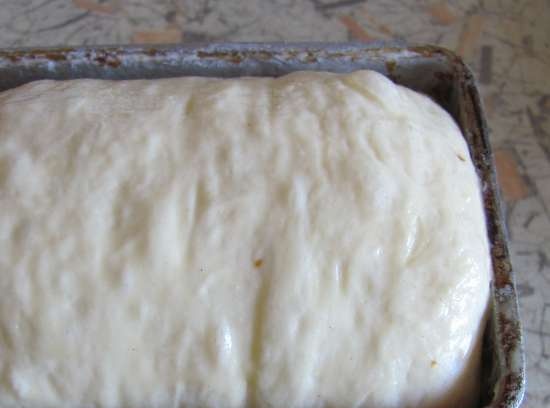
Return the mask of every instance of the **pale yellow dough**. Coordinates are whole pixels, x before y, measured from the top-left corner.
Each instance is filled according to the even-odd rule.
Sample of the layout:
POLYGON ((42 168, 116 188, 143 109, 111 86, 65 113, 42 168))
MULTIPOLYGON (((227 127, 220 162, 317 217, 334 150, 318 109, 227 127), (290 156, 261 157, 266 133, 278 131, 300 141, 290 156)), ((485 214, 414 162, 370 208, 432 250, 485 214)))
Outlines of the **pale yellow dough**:
POLYGON ((277 79, 220 79, 192 78, 114 82, 93 80, 35 82, 0 95, 0 406, 36 408, 235 407, 469 407, 476 402, 481 338, 488 299, 491 269, 478 180, 462 135, 450 116, 428 98, 395 84, 377 73, 362 71, 351 74, 297 73, 277 79))

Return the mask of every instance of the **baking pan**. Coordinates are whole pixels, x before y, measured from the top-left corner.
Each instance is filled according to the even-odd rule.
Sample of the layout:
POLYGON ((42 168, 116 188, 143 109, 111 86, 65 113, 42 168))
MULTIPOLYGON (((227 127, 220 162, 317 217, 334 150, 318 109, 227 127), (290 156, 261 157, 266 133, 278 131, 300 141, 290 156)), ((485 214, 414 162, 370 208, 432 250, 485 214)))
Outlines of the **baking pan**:
POLYGON ((409 46, 379 43, 363 44, 236 43, 199 45, 104 47, 48 49, 11 49, 0 51, 0 92, 37 79, 64 79, 87 78, 120 79, 157 78, 184 76, 236 77, 241 76, 279 76, 298 70, 318 70, 338 72, 348 72, 360 69, 373 69, 386 75, 396 82, 430 96, 453 116, 463 132, 481 182, 493 267, 490 314, 484 336, 483 359, 483 383, 480 407, 503 408, 519 407, 522 399, 525 385, 524 354, 514 278, 509 257, 503 220, 500 209, 492 155, 479 96, 472 73, 456 55, 447 50, 431 46, 409 46))

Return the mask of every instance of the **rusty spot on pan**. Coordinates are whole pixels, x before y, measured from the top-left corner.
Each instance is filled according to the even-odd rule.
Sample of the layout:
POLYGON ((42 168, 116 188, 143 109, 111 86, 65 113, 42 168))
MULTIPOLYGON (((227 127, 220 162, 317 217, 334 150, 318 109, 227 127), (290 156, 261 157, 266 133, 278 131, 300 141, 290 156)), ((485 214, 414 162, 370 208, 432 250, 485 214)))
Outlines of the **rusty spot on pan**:
POLYGON ((387 71, 390 76, 393 76, 397 66, 397 62, 394 60, 389 60, 385 62, 385 66, 387 71))
POLYGON ((4 58, 8 59, 11 63, 17 63, 25 59, 29 60, 44 59, 54 62, 58 62, 67 60, 67 53, 68 53, 74 50, 71 48, 64 48, 66 49, 45 50, 13 51, 0 52, 0 58, 4 58))
POLYGON ((508 318, 503 314, 499 314, 498 318, 499 322, 499 329, 501 336, 501 346, 504 352, 505 361, 507 367, 510 367, 510 355, 513 350, 517 345, 521 338, 521 333, 518 321, 513 321, 508 318))
POLYGON ((160 53, 159 52, 156 48, 148 48, 144 50, 145 54, 152 57, 156 56, 160 53))
POLYGON ((276 53, 265 50, 228 50, 212 51, 198 50, 196 54, 200 59, 206 59, 218 61, 225 61, 234 64, 242 64, 246 59, 264 61, 268 61, 276 58, 280 60, 290 61, 294 60, 307 64, 315 64, 320 62, 320 58, 327 59, 348 59, 352 61, 357 61, 360 57, 359 53, 349 52, 327 52, 323 50, 307 50, 301 51, 290 49, 283 52, 276 53))
MULTIPOLYGON (((46 50, 10 51, 0 53, 0 58, 5 58, 14 63, 18 63, 25 59, 28 60, 39 60, 41 59, 54 62, 61 62, 69 60, 71 56, 77 49, 71 48, 62 48, 64 49, 46 50)), ((121 61, 116 50, 112 50, 104 49, 105 50, 87 51, 84 54, 86 60, 95 62, 100 65, 105 65, 114 68, 121 66, 121 61)))
POLYGON ((202 59, 210 59, 227 61, 236 64, 242 63, 243 58, 238 51, 226 52, 216 52, 198 51, 197 56, 202 59))
POLYGON ((93 60, 99 64, 102 65, 106 65, 110 67, 115 68, 119 67, 121 65, 121 61, 116 56, 107 54, 108 55, 101 55, 95 56, 93 60))
POLYGON ((44 57, 51 61, 65 61, 67 58, 65 53, 46 53, 45 52, 44 57))
POLYGON ((523 383, 523 379, 522 377, 512 373, 508 373, 510 374, 505 375, 499 385, 500 389, 498 395, 494 396, 497 402, 488 406, 488 407, 493 408, 502 408, 517 407, 520 402, 522 393, 523 383))

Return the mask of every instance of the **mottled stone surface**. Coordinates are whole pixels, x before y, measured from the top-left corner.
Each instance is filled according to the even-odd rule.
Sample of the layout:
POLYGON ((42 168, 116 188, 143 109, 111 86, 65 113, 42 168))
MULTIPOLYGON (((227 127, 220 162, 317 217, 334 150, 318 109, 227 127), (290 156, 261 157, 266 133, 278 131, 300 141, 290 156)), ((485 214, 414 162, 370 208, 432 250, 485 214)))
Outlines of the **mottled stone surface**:
POLYGON ((505 204, 513 261, 517 277, 524 331, 526 336, 528 387, 524 407, 550 407, 550 2, 543 0, 473 0, 427 1, 401 0, 393 1, 369 0, 260 0, 238 1, 206 0, 163 0, 157 1, 135 0, 0 0, 0 47, 42 46, 127 43, 153 43, 218 40, 235 41, 327 41, 391 39, 404 39, 412 43, 432 43, 448 47, 463 56, 477 74, 491 132, 505 204))

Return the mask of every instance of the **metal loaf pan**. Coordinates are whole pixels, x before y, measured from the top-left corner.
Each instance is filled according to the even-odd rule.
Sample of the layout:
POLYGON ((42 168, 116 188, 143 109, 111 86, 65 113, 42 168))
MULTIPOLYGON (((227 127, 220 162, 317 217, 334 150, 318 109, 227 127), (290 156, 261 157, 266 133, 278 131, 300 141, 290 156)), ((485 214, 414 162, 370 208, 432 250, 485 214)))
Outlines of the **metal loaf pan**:
POLYGON ((112 79, 159 78, 181 76, 235 77, 242 76, 278 76, 299 70, 316 70, 346 72, 361 69, 373 69, 386 75, 396 82, 430 96, 452 115, 462 130, 481 181, 493 267, 491 310, 484 337, 483 361, 484 381, 480 407, 505 408, 518 407, 521 402, 525 385, 523 341, 520 328, 515 284, 507 247, 503 220, 500 209, 492 155, 478 92, 471 72, 457 56, 447 50, 430 46, 408 46, 381 43, 365 44, 349 43, 345 44, 238 43, 194 45, 71 48, 55 49, 17 49, 0 51, 0 92, 37 79, 105 78, 112 79))

